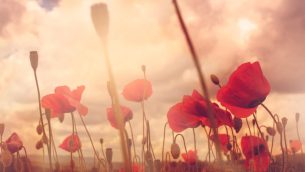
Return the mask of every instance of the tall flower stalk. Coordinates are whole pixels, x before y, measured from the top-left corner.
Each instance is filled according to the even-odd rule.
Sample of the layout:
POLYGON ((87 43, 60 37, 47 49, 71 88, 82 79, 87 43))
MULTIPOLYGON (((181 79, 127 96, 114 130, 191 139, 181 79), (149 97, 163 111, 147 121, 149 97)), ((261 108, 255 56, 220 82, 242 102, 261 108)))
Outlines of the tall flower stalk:
POLYGON ((96 31, 101 40, 103 53, 110 82, 110 87, 112 95, 114 100, 115 118, 119 127, 119 133, 121 144, 122 151, 124 162, 125 170, 128 172, 132 171, 131 170, 131 165, 128 153, 128 147, 126 138, 124 130, 124 124, 122 114, 120 107, 120 103, 119 98, 116 87, 115 79, 112 71, 112 67, 110 63, 108 51, 108 38, 109 20, 109 16, 108 12, 107 5, 103 3, 99 3, 94 5, 91 7, 91 17, 96 31))
MULTIPOLYGON (((37 76, 37 72, 36 72, 38 65, 38 52, 36 51, 31 51, 30 54, 30 60, 31 64, 34 74, 35 81, 37 90, 38 101, 39 109, 40 119, 39 121, 40 125, 44 126, 45 125, 44 123, 42 109, 41 105, 41 101, 40 90, 37 76)), ((47 143, 48 156, 49 160, 49 165, 50 171, 53 171, 52 162, 52 158, 51 147, 49 143, 47 143)), ((46 136, 46 132, 44 127, 42 127, 43 135, 46 136)))

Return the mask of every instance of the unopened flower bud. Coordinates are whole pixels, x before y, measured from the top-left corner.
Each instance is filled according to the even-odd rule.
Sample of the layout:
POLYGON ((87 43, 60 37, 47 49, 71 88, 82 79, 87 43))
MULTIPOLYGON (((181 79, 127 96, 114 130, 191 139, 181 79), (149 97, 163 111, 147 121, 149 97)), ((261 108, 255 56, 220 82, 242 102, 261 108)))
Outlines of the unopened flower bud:
POLYGON ((233 126, 237 134, 239 132, 242 127, 242 120, 240 118, 236 118, 236 116, 233 120, 233 126))
POLYGON ((276 124, 277 130, 279 133, 282 133, 283 127, 281 122, 277 122, 276 124))
POLYGON ((282 120, 283 127, 286 127, 288 120, 286 117, 284 117, 280 120, 282 120))
POLYGON ((64 115, 59 115, 58 118, 61 124, 64 120, 64 115))
POLYGON ((267 126, 266 131, 270 136, 275 136, 276 132, 274 128, 270 127, 268 127, 267 126))
POLYGON ((43 126, 40 124, 38 124, 36 128, 36 133, 37 131, 38 135, 41 135, 43 132, 43 126))
POLYGON ((210 78, 213 83, 218 86, 220 83, 220 82, 217 76, 213 74, 209 76, 211 77, 210 78))
POLYGON ((178 159, 180 155, 180 148, 178 144, 174 143, 171 145, 171 154, 174 159, 178 159))
POLYGON ((39 140, 36 144, 35 146, 37 150, 41 149, 43 146, 43 141, 41 140, 39 140))
POLYGON ((4 123, 0 123, 0 136, 2 136, 4 132, 5 126, 5 124, 4 123))
POLYGON ((37 51, 30 51, 30 60, 33 71, 34 70, 35 72, 38 66, 38 55, 37 51))
POLYGON ((299 113, 296 113, 295 118, 297 123, 299 121, 300 115, 299 113))

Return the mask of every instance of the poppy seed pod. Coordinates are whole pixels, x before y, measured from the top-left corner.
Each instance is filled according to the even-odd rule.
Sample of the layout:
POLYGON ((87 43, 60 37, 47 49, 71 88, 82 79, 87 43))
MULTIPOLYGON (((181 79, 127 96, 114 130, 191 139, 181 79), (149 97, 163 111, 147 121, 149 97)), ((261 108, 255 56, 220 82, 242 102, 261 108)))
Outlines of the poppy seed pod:
POLYGON ((174 143, 171 145, 171 154, 174 159, 178 159, 180 155, 180 148, 178 144, 174 143))
POLYGON ((108 9, 106 4, 104 3, 98 3, 91 6, 91 16, 95 29, 99 36, 102 40, 102 41, 106 41, 107 35, 108 35, 109 19, 108 9))
POLYGON ((242 127, 242 119, 238 118, 235 117, 233 120, 233 126, 237 134, 239 132, 242 127))
POLYGON ((109 164, 112 164, 112 159, 113 153, 112 148, 106 148, 106 158, 109 164))
POLYGON ((267 126, 266 131, 270 136, 275 136, 276 132, 274 128, 270 127, 268 127, 267 126))
POLYGON ((212 74, 211 76, 210 74, 210 78, 213 83, 218 86, 220 83, 219 79, 216 75, 212 74))
POLYGON ((42 140, 40 140, 36 143, 35 147, 37 150, 41 149, 43 146, 43 144, 42 140))
POLYGON ((295 118, 297 123, 299 121, 300 115, 299 113, 296 113, 295 118))
POLYGON ((277 130, 279 133, 282 133, 283 127, 281 122, 277 122, 276 124, 277 130))
POLYGON ((38 124, 36 128, 36 133, 37 131, 38 135, 41 135, 43 131, 43 126, 40 124, 38 124))
POLYGON ((38 55, 37 51, 30 51, 30 60, 33 71, 34 70, 35 72, 38 66, 38 55))
POLYGON ((283 127, 286 127, 288 120, 286 117, 284 117, 280 120, 282 120, 283 127))
POLYGON ((4 123, 0 123, 0 136, 2 136, 4 132, 5 126, 5 124, 4 123))

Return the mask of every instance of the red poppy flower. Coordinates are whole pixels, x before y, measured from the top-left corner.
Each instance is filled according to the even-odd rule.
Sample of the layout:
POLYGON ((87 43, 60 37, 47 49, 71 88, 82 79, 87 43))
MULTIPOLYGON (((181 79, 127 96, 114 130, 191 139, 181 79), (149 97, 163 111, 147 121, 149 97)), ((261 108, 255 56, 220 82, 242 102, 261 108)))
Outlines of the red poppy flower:
POLYGON ((75 152, 81 148, 81 145, 80 140, 78 136, 79 135, 73 134, 75 135, 71 134, 70 136, 66 137, 59 147, 68 152, 74 153, 75 152))
MULTIPOLYGON (((221 145, 221 149, 223 150, 225 154, 229 151, 228 149, 228 145, 230 142, 230 136, 226 134, 218 134, 218 137, 221 145)), ((209 137, 211 138, 210 139, 214 142, 215 142, 215 136, 213 135, 209 137)))
POLYGON ((43 107, 51 110, 51 117, 62 117, 64 113, 67 113, 72 112, 76 110, 82 115, 86 115, 88 112, 88 108, 80 103, 81 97, 82 94, 85 88, 85 86, 81 86, 77 87, 77 89, 71 91, 69 87, 65 86, 58 86, 60 87, 56 87, 55 92, 54 94, 50 94, 43 97, 41 102, 43 107))
POLYGON ((241 140, 241 145, 242 151, 246 159, 245 165, 247 169, 252 169, 256 172, 264 172, 268 170, 269 161, 270 161, 268 146, 264 140, 258 137, 254 136, 243 136, 241 140))
POLYGON ((186 153, 188 154, 184 153, 181 154, 181 155, 183 159, 186 163, 193 164, 195 164, 198 158, 197 156, 197 152, 192 150, 190 150, 186 153))
POLYGON ((136 80, 135 80, 126 85, 123 91, 123 95, 126 99, 131 101, 140 102, 143 100, 147 100, 152 94, 152 87, 151 82, 145 79, 138 79, 136 80))
MULTIPOLYGON (((171 127, 173 131, 177 132, 181 132, 187 128, 195 128, 200 125, 205 125, 211 127, 211 125, 208 119, 207 111, 207 101, 195 90, 194 90, 191 96, 184 96, 182 102, 176 104, 170 108, 167 114, 169 126, 171 127)), ((220 107, 216 104, 214 103, 210 105, 212 105, 212 109, 216 122, 216 126, 218 127, 222 125, 227 125, 231 127, 233 126, 232 118, 230 113, 219 108, 220 107)))
MULTIPOLYGON (((107 108, 107 118, 110 123, 114 128, 119 129, 116 122, 115 117, 114 110, 111 106, 111 108, 107 108)), ((133 113, 128 107, 122 106, 121 105, 121 110, 123 117, 124 123, 132 119, 133 115, 133 113)))
POLYGON ((253 63, 245 63, 239 66, 231 75, 227 84, 221 88, 218 92, 217 96, 217 100, 224 106, 230 110, 236 117, 243 118, 247 117, 255 112, 257 108, 257 106, 261 104, 266 98, 270 91, 270 87, 269 83, 263 74, 260 65, 258 61, 253 63))
POLYGON ((302 143, 298 140, 290 140, 290 148, 293 154, 294 153, 295 153, 301 150, 302 146, 302 143))
POLYGON ((5 142, 9 151, 12 153, 13 153, 17 152, 21 150, 23 146, 23 143, 19 136, 15 133, 13 133, 5 142))

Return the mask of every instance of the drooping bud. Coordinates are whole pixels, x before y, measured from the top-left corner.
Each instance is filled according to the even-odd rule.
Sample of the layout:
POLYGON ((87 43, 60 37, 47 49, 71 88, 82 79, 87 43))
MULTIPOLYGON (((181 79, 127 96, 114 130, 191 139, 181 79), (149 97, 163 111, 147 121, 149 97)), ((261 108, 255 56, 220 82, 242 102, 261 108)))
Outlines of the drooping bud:
POLYGON ((210 78, 213 83, 218 86, 219 86, 220 82, 218 77, 216 75, 212 74, 211 76, 210 74, 210 78))
POLYGON ((286 117, 284 117, 280 120, 282 120, 283 127, 285 128, 287 124, 288 120, 286 117))
POLYGON ((30 60, 33 71, 34 70, 35 72, 38 66, 38 55, 37 51, 30 51, 30 60))
POLYGON ((242 120, 240 118, 236 118, 236 116, 233 120, 233 126, 237 134, 239 132, 242 127, 242 120))
POLYGON ((112 148, 106 148, 106 158, 109 164, 112 164, 112 159, 113 153, 112 148))
POLYGON ((297 123, 299 121, 300 115, 299 113, 296 113, 295 118, 297 123))
POLYGON ((282 133, 283 127, 281 122, 277 122, 276 124, 277 130, 279 133, 282 133))
POLYGON ((5 124, 4 123, 0 123, 0 136, 2 136, 4 132, 5 126, 5 124))
POLYGON ((104 3, 98 3, 91 6, 91 16, 95 29, 102 41, 106 41, 108 33, 109 21, 109 17, 107 5, 104 3))
POLYGON ((41 149, 43 146, 43 141, 41 140, 39 140, 36 144, 35 146, 37 150, 41 149))
POLYGON ((270 136, 275 136, 276 132, 274 128, 270 127, 268 127, 267 126, 266 131, 270 136))
POLYGON ((36 128, 36 133, 37 131, 38 135, 41 135, 43 132, 43 126, 40 124, 38 124, 36 128))
POLYGON ((171 145, 171 154, 174 159, 178 159, 180 155, 180 148, 178 144, 174 143, 171 145))

